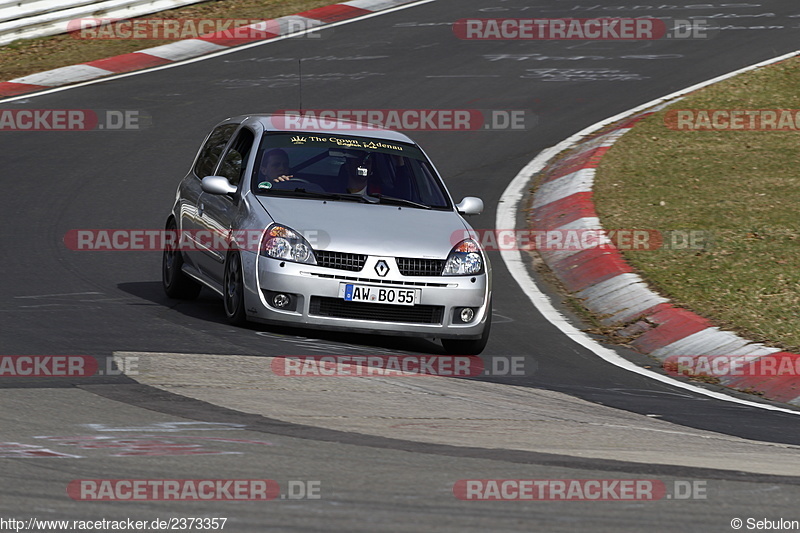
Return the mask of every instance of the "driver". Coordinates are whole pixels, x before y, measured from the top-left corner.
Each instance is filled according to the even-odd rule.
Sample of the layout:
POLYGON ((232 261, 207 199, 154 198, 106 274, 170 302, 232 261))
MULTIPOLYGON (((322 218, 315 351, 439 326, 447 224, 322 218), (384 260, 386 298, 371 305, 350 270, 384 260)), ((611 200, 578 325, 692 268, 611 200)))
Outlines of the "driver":
POLYGON ((265 153, 261 160, 260 173, 267 180, 274 182, 278 182, 292 179, 293 175, 288 174, 290 170, 289 157, 286 151, 278 148, 276 148, 265 153))

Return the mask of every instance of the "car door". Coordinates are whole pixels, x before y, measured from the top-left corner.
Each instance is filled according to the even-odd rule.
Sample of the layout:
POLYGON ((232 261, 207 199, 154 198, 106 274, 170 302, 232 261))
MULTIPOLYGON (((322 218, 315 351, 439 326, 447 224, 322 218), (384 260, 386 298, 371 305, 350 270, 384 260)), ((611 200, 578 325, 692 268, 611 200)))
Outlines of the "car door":
POLYGON ((227 249, 221 244, 226 243, 231 230, 247 228, 233 228, 241 203, 242 188, 249 186, 249 180, 245 175, 248 160, 255 141, 255 134, 247 127, 241 127, 225 149, 214 174, 226 178, 231 185, 237 188, 235 195, 218 195, 201 192, 198 201, 198 221, 205 235, 213 235, 212 245, 201 248, 202 253, 198 260, 203 273, 216 283, 222 284, 227 249))
POLYGON ((204 207, 200 198, 203 193, 201 186, 201 178, 213 175, 218 166, 226 147, 238 127, 238 124, 224 124, 217 127, 209 134, 200 151, 191 172, 183 182, 181 187, 179 211, 180 221, 180 228, 185 231, 182 237, 184 259, 202 275, 206 275, 202 270, 204 248, 207 241, 198 231, 204 228, 200 220, 204 207))

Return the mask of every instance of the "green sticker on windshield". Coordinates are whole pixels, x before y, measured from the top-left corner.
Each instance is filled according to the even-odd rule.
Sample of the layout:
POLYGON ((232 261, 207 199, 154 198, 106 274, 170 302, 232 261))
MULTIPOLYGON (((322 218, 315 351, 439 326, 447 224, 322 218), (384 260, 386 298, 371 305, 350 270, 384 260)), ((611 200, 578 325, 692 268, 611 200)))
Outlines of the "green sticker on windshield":
POLYGON ((272 187, 272 183, 268 181, 264 181, 259 183, 258 186, 259 189, 269 189, 272 187))

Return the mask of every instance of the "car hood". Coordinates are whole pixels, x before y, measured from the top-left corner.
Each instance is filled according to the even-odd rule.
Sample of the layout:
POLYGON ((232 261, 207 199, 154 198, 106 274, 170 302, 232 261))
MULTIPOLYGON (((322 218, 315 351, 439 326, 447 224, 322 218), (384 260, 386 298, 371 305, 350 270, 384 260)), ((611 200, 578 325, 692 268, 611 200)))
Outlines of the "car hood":
POLYGON ((349 201, 324 201, 313 199, 282 198, 257 196, 258 200, 274 221, 304 234, 314 249, 379 256, 431 258, 445 259, 452 247, 465 237, 465 231, 468 227, 455 211, 426 210, 417 208, 358 203, 349 201))

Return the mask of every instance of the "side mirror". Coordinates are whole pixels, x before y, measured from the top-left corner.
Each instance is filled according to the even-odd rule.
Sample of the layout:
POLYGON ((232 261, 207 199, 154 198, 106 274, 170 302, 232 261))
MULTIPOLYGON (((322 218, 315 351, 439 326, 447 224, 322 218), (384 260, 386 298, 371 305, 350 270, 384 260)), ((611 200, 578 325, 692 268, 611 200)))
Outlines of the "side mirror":
POLYGON ((456 205, 458 212, 463 215, 476 215, 481 214, 484 208, 483 202, 480 198, 474 197, 464 197, 460 203, 456 205))
POLYGON ((234 194, 237 190, 235 186, 231 185, 227 179, 221 176, 206 176, 201 181, 201 187, 204 192, 217 195, 223 195, 234 194))

